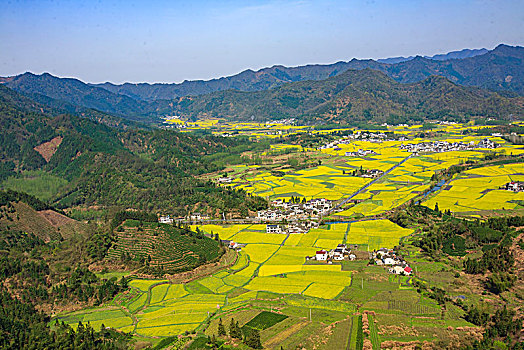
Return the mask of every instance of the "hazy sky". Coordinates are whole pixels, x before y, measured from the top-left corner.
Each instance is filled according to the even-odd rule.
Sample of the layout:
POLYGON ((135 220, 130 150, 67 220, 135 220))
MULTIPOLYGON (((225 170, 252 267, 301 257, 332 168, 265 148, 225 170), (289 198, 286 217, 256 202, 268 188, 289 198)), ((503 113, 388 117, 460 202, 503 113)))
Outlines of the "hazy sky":
POLYGON ((36 73, 49 72, 57 76, 75 77, 88 82, 180 82, 184 80, 206 79, 235 74, 248 68, 257 69, 278 64, 293 66, 314 63, 329 63, 354 58, 379 58, 420 54, 429 55, 465 48, 494 48, 497 44, 524 45, 524 1, 484 0, 437 0, 315 1, 311 0, 295 1, 201 1, 197 0, 175 1, 73 1, 12 1, 0 0, 0 76, 13 75, 29 71, 36 73))

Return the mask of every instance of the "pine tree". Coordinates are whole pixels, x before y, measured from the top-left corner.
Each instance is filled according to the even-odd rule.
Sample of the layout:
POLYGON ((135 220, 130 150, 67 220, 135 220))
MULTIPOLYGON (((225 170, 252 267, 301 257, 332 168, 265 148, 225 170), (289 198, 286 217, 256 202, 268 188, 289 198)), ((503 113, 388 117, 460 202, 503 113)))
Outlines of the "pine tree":
POLYGON ((230 323, 229 330, 229 334, 231 338, 237 338, 237 335, 235 322, 233 318, 232 318, 230 323))
POLYGON ((218 330, 218 335, 221 336, 225 336, 227 334, 224 326, 222 322, 222 318, 219 319, 218 330))
POLYGON ((250 329, 246 336, 244 340, 244 343, 252 348, 257 349, 263 348, 262 347, 260 339, 260 334, 258 330, 256 329, 250 329))

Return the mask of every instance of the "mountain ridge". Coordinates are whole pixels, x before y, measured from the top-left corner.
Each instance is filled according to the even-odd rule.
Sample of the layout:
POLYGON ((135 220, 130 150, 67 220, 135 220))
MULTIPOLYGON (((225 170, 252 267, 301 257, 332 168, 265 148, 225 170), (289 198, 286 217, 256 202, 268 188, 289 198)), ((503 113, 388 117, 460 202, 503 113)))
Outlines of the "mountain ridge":
MULTIPOLYGON (((443 54, 436 54, 432 56, 421 56, 428 59, 437 60, 462 59, 476 56, 487 53, 489 50, 485 48, 479 49, 465 49, 453 51, 443 54)), ((410 60, 417 56, 398 56, 396 57, 391 57, 382 59, 378 59, 375 61, 382 63, 394 64, 410 60)))
MULTIPOLYGON (((114 84, 109 82, 98 84, 83 84, 110 92, 116 95, 108 95, 102 91, 94 89, 90 94, 103 96, 112 103, 101 105, 91 104, 90 107, 106 112, 131 115, 137 110, 144 110, 143 101, 166 100, 189 95, 200 95, 222 90, 235 89, 242 91, 257 91, 270 89, 286 83, 307 80, 320 80, 339 74, 348 69, 357 69, 372 68, 385 72, 399 82, 411 82, 425 78, 431 75, 444 75, 449 79, 463 85, 484 87, 495 91, 510 91, 524 96, 524 79, 522 66, 524 59, 524 47, 501 44, 483 54, 471 55, 463 52, 470 49, 454 51, 444 55, 440 58, 461 55, 461 58, 445 59, 438 59, 416 56, 411 59, 391 64, 369 59, 358 60, 354 58, 349 61, 339 61, 328 65, 314 64, 292 67, 275 65, 257 70, 245 70, 235 75, 207 80, 186 80, 181 83, 132 83, 114 84), (500 70, 501 62, 504 62, 506 71, 500 70), (427 59, 420 67, 420 58, 427 59), (122 110, 114 111, 118 106, 122 106, 122 110)), ((27 72, 17 76, 0 78, 0 82, 27 94, 35 91, 18 82, 21 77, 30 77, 34 80, 54 78, 59 79, 71 79, 75 84, 81 80, 70 78, 59 78, 46 73, 39 75, 27 72)), ((50 97, 61 99, 60 95, 46 94, 50 97)), ((478 54, 483 49, 478 49, 478 54)))
POLYGON ((343 73, 321 81, 303 81, 286 84, 273 89, 254 92, 244 92, 236 90, 219 91, 211 94, 196 96, 188 96, 179 98, 173 107, 176 113, 187 118, 196 118, 221 117, 239 120, 255 119, 260 120, 288 118, 296 118, 302 121, 321 122, 331 122, 340 121, 346 123, 361 121, 383 122, 394 116, 420 121, 427 117, 440 117, 461 118, 478 115, 506 118, 511 114, 522 114, 522 98, 510 99, 493 92, 471 87, 463 87, 441 76, 431 76, 421 81, 408 84, 399 83, 382 72, 368 68, 361 70, 348 70, 343 73))
MULTIPOLYGON (((207 80, 185 81, 181 83, 165 83, 153 84, 145 83, 135 84, 129 83, 119 84, 104 83, 93 85, 107 89, 113 92, 145 100, 168 99, 189 95, 199 95, 221 90, 236 89, 243 91, 259 91, 275 87, 285 83, 306 80, 321 80, 340 73, 348 69, 355 69, 372 68, 383 71, 392 76, 399 82, 413 82, 411 75, 405 80, 394 75, 395 65, 410 62, 422 56, 416 56, 411 59, 399 62, 389 63, 378 60, 364 59, 359 60, 354 58, 346 62, 340 61, 327 65, 315 64, 293 67, 288 67, 277 65, 260 69, 256 71, 246 70, 235 75, 207 80), (246 84, 246 75, 257 76, 251 84, 246 84)), ((432 67, 430 72, 426 73, 425 77, 436 74, 445 69, 446 65, 463 66, 462 61, 468 59, 474 59, 487 54, 499 55, 501 51, 506 55, 515 55, 515 51, 519 51, 520 59, 520 70, 522 70, 522 62, 524 55, 524 47, 501 44, 492 50, 478 49, 477 51, 466 49, 424 58, 431 61, 427 63, 428 68, 432 67)), ((472 73, 460 67, 464 74, 457 78, 457 82, 467 85, 486 87, 496 91, 507 90, 523 95, 524 91, 523 77, 519 76, 520 81, 516 86, 496 84, 502 82, 507 76, 499 76, 495 78, 483 77, 489 83, 472 83, 472 73)), ((415 69, 405 64, 403 65, 410 72, 406 72, 401 76, 406 76, 415 69)), ((445 76, 453 80, 453 75, 445 76)), ((416 75, 416 71, 410 74, 416 75)), ((473 70, 470 66, 469 71, 473 70)))

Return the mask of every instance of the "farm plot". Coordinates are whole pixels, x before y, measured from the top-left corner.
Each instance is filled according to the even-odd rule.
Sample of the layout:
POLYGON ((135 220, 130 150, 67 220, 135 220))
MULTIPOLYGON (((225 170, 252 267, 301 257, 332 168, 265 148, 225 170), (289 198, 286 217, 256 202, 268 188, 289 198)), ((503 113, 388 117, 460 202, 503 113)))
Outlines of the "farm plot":
POLYGON ((453 179, 446 188, 442 189, 439 193, 426 201, 423 204, 431 208, 438 204, 440 210, 445 210, 449 209, 453 212, 476 212, 484 210, 516 209, 521 207, 524 200, 524 193, 508 191, 499 188, 505 184, 512 181, 520 181, 524 180, 524 163, 511 164, 484 167, 468 170, 453 179))
POLYGON ((367 245, 368 249, 371 250, 378 249, 382 247, 389 247, 391 248, 399 244, 400 238, 410 235, 414 231, 409 229, 405 229, 388 220, 383 219, 381 220, 376 220, 362 221, 351 223, 347 238, 347 243, 352 244, 367 245))
POLYGON ((243 189, 250 193, 256 194, 262 196, 268 196, 272 199, 282 198, 286 199, 292 196, 305 197, 306 199, 319 198, 324 198, 332 200, 337 200, 354 192, 370 181, 367 179, 345 175, 343 172, 353 168, 348 166, 344 167, 340 166, 320 166, 318 167, 302 170, 292 173, 287 173, 281 177, 272 176, 270 172, 260 172, 258 174, 235 179, 230 186, 243 189))
POLYGON ((119 329, 133 324, 133 320, 129 317, 121 310, 118 308, 105 308, 103 309, 97 309, 80 311, 71 313, 58 317, 58 319, 74 327, 78 326, 78 322, 89 323, 95 329, 99 329, 102 324, 108 327, 119 329))

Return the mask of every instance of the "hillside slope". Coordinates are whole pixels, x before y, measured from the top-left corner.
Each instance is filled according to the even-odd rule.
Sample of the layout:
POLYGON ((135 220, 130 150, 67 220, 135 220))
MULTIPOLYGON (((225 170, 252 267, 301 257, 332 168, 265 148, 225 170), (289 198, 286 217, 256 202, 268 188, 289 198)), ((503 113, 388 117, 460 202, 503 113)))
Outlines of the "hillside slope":
MULTIPOLYGON (((116 94, 102 88, 86 84, 77 79, 56 77, 47 73, 36 75, 28 72, 14 77, 4 78, 0 80, 6 86, 38 102, 56 107, 61 107, 69 112, 78 112, 78 106, 113 114, 119 116, 124 116, 129 119, 134 120, 143 120, 140 116, 154 115, 155 109, 155 105, 141 101, 138 101, 125 95, 116 94)), ((85 113, 81 108, 79 111, 85 113)))
POLYGON ((212 137, 198 137, 165 130, 136 130, 122 131, 82 118, 71 115, 52 115, 41 113, 39 105, 7 88, 0 85, 0 140, 3 145, 0 149, 0 181, 10 176, 18 179, 24 192, 31 181, 38 181, 38 177, 49 174, 61 184, 52 196, 52 202, 60 206, 88 205, 123 206, 140 209, 153 209, 182 214, 195 210, 208 211, 234 209, 247 213, 247 209, 255 209, 261 204, 266 205, 264 200, 246 196, 243 192, 233 191, 217 187, 211 183, 193 179, 194 175, 215 171, 221 168, 215 164, 207 161, 202 157, 219 152, 242 152, 243 147, 250 145, 246 141, 212 137), (50 153, 43 153, 41 146, 52 140, 58 140, 50 153))

